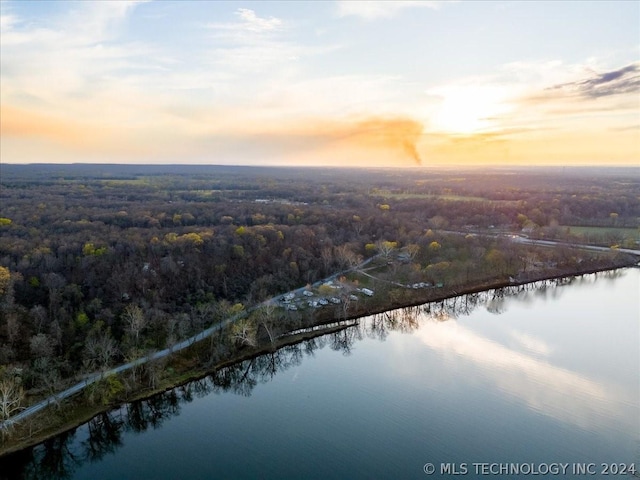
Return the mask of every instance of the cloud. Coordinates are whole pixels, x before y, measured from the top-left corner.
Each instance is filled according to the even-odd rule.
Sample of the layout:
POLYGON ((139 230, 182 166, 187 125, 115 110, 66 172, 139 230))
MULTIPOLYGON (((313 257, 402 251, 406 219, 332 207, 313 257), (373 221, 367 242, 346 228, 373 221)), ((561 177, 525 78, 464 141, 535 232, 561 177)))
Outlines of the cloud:
POLYGON ((11 28, 18 22, 17 18, 13 15, 5 13, 0 13, 0 30, 5 31, 11 28))
POLYGON ((244 22, 244 27, 248 30, 257 32, 274 31, 281 29, 283 23, 282 20, 274 17, 264 18, 258 17, 253 10, 242 8, 237 10, 237 14, 244 22))
POLYGON ((65 18, 65 22, 63 27, 65 31, 74 33, 77 38, 90 41, 102 40, 112 38, 121 22, 128 17, 134 8, 139 5, 147 2, 150 0, 131 0, 129 1, 86 2, 80 2, 78 7, 71 11, 70 15, 65 18))
MULTIPOLYGON (((556 158, 565 158, 565 149, 558 146, 558 138, 564 136, 567 145, 580 137, 579 143, 572 146, 574 152, 584 151, 585 138, 592 138, 595 133, 605 131, 617 136, 615 150, 628 147, 629 141, 621 138, 629 125, 636 122, 640 89, 640 62, 605 68, 602 59, 591 58, 582 63, 567 64, 557 60, 523 61, 506 64, 490 75, 472 77, 427 89, 430 141, 438 149, 455 146, 461 153, 471 154, 482 145, 508 141, 500 152, 491 152, 504 162, 507 158, 523 155, 525 142, 528 148, 538 145, 533 151, 551 153, 548 147, 554 145, 556 158), (519 143, 523 148, 515 147, 519 143)), ((626 150, 627 162, 636 156, 630 150, 626 150)), ((596 155, 588 155, 590 163, 596 159, 596 155)))
POLYGON ((80 2, 71 4, 73 8, 60 14, 52 15, 44 21, 32 22, 16 18, 5 22, 8 26, 0 32, 2 54, 0 58, 3 81, 2 87, 3 103, 6 103, 7 97, 20 96, 25 94, 40 98, 58 108, 64 107, 56 103, 63 99, 65 109, 69 108, 70 96, 83 96, 85 100, 91 93, 105 85, 116 73, 127 73, 135 69, 138 73, 147 62, 149 51, 136 44, 118 41, 118 32, 133 8, 141 2, 80 2))
POLYGON ((602 73, 594 73, 588 78, 552 86, 547 89, 550 92, 568 96, 575 96, 583 98, 596 98, 640 92, 640 63, 634 63, 618 69, 602 73))
POLYGON ((254 10, 244 8, 240 8, 235 11, 236 16, 241 21, 223 23, 219 22, 209 23, 205 27, 217 31, 217 38, 226 38, 232 40, 254 39, 258 36, 271 35, 284 30, 285 25, 282 19, 274 17, 259 17, 254 10))
MULTIPOLYGON (((60 46, 85 45, 114 38, 121 23, 128 17, 135 7, 150 0, 79 2, 72 4, 74 8, 69 10, 62 15, 52 15, 47 21, 45 26, 38 22, 27 22, 10 13, 1 13, 0 20, 3 47, 19 44, 28 44, 45 40, 54 41, 60 46)), ((10 3, 7 8, 11 7, 10 3)))
POLYGON ((337 1, 338 14, 340 17, 353 16, 359 17, 365 20, 369 21, 393 17, 403 10, 414 8, 423 8, 436 9, 448 2, 438 1, 400 1, 364 0, 360 1, 346 0, 337 1))
MULTIPOLYGON (((209 33, 204 43, 207 48, 201 59, 203 64, 211 64, 216 70, 224 71, 237 78, 244 77, 245 81, 248 74, 264 74, 263 79, 285 74, 296 68, 299 60, 314 55, 321 54, 334 50, 333 46, 309 45, 292 40, 293 27, 282 19, 273 16, 265 17, 258 16, 252 9, 240 8, 234 12, 238 21, 208 23, 203 26, 209 33)), ((251 82, 255 84, 254 77, 251 82)))
POLYGON ((639 131, 640 133, 640 123, 635 123, 637 124, 626 125, 618 127, 614 127, 610 128, 611 131, 620 132, 625 132, 629 131, 638 133, 639 131))
MULTIPOLYGON (((121 145, 175 161, 180 153, 191 159, 204 159, 212 150, 242 163, 247 152, 260 159, 262 148, 283 164, 290 153, 292 163, 302 163, 325 154, 333 163, 375 159, 381 165, 386 154, 390 164, 416 164, 423 153, 430 161, 491 161, 524 154, 513 143, 527 140, 526 153, 534 146, 556 144, 540 140, 540 130, 561 134, 598 129, 615 138, 613 151, 629 144, 637 118, 636 86, 639 64, 608 64, 589 59, 581 64, 525 60, 492 70, 492 74, 453 81, 439 80, 440 85, 429 85, 418 69, 397 70, 394 62, 367 63, 350 42, 353 16, 372 21, 438 8, 445 2, 337 2, 333 6, 350 21, 330 23, 331 18, 301 16, 298 8, 273 16, 268 3, 249 9, 222 3, 202 9, 197 2, 184 9, 169 2, 141 6, 138 2, 52 2, 44 14, 19 2, 3 3, 0 19, 2 129, 16 147, 9 156, 3 141, 3 160, 24 161, 19 148, 31 140, 46 152, 46 148, 69 149, 81 161, 77 137, 88 156, 92 145, 96 155, 121 145), (160 33, 175 21, 176 31, 160 33), (326 31, 324 36, 312 35, 319 27, 326 31), (91 145, 89 135, 99 138, 91 145)), ((581 142, 566 149, 585 151, 583 137, 571 136, 581 142)))
MULTIPOLYGON (((504 119, 504 124, 528 128, 550 128, 565 132, 581 132, 587 136, 605 130, 616 136, 625 132, 623 128, 636 121, 639 106, 640 82, 640 63, 632 63, 622 67, 596 70, 591 64, 556 65, 549 71, 547 76, 540 79, 512 100, 514 108, 510 115, 504 119)), ((620 145, 620 139, 610 141, 620 145)), ((630 158, 636 155, 629 151, 630 158)))

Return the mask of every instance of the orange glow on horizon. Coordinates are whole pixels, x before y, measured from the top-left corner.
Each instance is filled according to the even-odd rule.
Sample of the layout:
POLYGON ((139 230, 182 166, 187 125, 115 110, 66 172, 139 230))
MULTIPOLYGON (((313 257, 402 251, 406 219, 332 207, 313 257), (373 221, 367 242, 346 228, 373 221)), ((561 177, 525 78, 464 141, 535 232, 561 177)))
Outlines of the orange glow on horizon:
POLYGON ((59 143, 72 148, 81 148, 90 146, 102 139, 102 135, 94 128, 79 124, 76 122, 41 114, 8 105, 0 105, 0 135, 4 138, 10 137, 27 138, 39 138, 59 143))
POLYGON ((376 116, 337 120, 320 119, 288 120, 269 123, 245 120, 239 117, 224 125, 212 124, 205 130, 186 132, 171 124, 135 131, 122 122, 120 127, 89 125, 5 104, 1 106, 2 162, 65 162, 218 163, 289 165, 368 166, 408 167, 438 165, 640 165, 640 132, 636 129, 591 131, 517 130, 499 130, 463 135, 431 132, 418 121, 408 117, 376 116), (230 146, 226 143, 230 138, 236 139, 230 146))

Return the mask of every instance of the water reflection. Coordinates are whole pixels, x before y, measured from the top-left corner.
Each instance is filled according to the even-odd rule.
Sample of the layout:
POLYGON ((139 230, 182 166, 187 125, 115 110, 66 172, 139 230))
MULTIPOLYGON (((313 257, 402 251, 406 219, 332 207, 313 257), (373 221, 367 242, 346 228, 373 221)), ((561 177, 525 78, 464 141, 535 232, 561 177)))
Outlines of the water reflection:
POLYGON ((318 337, 285 346, 273 352, 255 357, 220 369, 208 376, 146 399, 127 404, 119 408, 99 414, 82 427, 73 429, 44 442, 37 446, 0 459, 0 478, 49 479, 60 479, 71 478, 78 467, 85 463, 98 461, 108 454, 114 453, 122 444, 122 436, 128 432, 140 433, 150 429, 160 428, 165 421, 180 414, 182 404, 215 393, 230 392, 248 397, 258 383, 266 383, 278 373, 300 364, 305 355, 312 355, 318 349, 328 346, 347 355, 358 336, 359 330, 353 328, 357 321, 340 322, 341 326, 330 325, 331 334, 324 334, 324 329, 317 329, 318 337))
MULTIPOLYGON (((625 419, 632 418, 629 406, 633 403, 633 395, 614 385, 606 385, 569 370, 561 368, 535 356, 516 351, 476 333, 456 322, 451 322, 445 325, 437 325, 425 323, 417 334, 426 346, 443 354, 453 354, 471 362, 480 369, 483 378, 488 379, 503 393, 522 400, 532 409, 582 428, 593 430, 609 426, 612 421, 620 422, 617 427, 631 427, 625 419)), ((549 350, 543 343, 538 349, 549 350)))
POLYGON ((567 290, 561 286, 589 284, 604 278, 612 282, 624 273, 619 271, 568 279, 553 280, 465 295, 419 306, 390 311, 353 321, 347 321, 323 327, 310 328, 305 332, 313 337, 302 340, 296 335, 290 335, 290 342, 277 350, 224 367, 208 376, 147 399, 131 403, 96 416, 86 424, 57 436, 37 446, 0 459, 0 478, 71 478, 79 467, 89 462, 96 462, 117 451, 123 444, 123 437, 130 432, 139 433, 159 428, 169 419, 180 414, 182 405, 214 393, 220 394, 228 392, 249 397, 258 384, 269 382, 278 374, 301 364, 304 358, 326 347, 350 355, 357 342, 367 338, 386 340, 391 332, 413 334, 424 346, 442 357, 453 356, 470 364, 480 374, 468 381, 487 381, 497 390, 543 415, 589 430, 608 427, 611 422, 620 423, 614 427, 634 435, 633 429, 638 425, 624 425, 624 420, 638 414, 634 391, 590 379, 585 375, 550 363, 553 347, 544 339, 511 327, 505 330, 513 348, 452 320, 469 315, 483 306, 491 314, 501 315, 516 301, 521 307, 541 298, 558 300, 567 290))
POLYGON ((191 392, 196 389, 198 382, 192 383, 137 402, 131 403, 114 410, 98 414, 82 427, 73 429, 46 441, 42 444, 8 457, 1 462, 3 477, 10 478, 41 479, 60 479, 71 478, 78 467, 87 462, 99 461, 106 455, 113 453, 122 445, 122 435, 127 432, 142 432, 150 428, 159 428, 164 421, 180 413, 180 404, 191 400, 191 392))
POLYGON ((548 357, 553 351, 552 347, 542 339, 533 336, 519 331, 511 330, 509 333, 510 337, 518 346, 534 356, 543 357, 548 357))

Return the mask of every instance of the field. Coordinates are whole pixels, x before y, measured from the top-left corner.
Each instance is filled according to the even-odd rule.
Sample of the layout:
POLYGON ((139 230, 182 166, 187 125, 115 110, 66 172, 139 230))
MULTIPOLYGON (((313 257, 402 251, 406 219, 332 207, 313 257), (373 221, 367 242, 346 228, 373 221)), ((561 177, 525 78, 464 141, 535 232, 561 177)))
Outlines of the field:
POLYGON ((431 199, 438 200, 438 199, 450 201, 467 201, 486 202, 490 202, 490 199, 476 196, 466 196, 450 194, 441 194, 419 193, 396 193, 381 191, 377 192, 371 192, 370 195, 376 197, 382 197, 388 199, 395 199, 399 200, 410 199, 431 199))

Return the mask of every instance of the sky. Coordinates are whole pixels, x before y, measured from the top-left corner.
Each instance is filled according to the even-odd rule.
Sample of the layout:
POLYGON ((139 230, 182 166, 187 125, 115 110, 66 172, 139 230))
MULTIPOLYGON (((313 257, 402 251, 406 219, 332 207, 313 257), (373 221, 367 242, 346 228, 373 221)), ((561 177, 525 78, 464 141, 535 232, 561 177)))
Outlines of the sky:
POLYGON ((207 1, 56 1, 4 0, 0 2, 0 163, 107 163, 374 166, 403 167, 446 165, 640 165, 640 1, 524 1, 520 2, 416 1, 211 2, 207 1))

